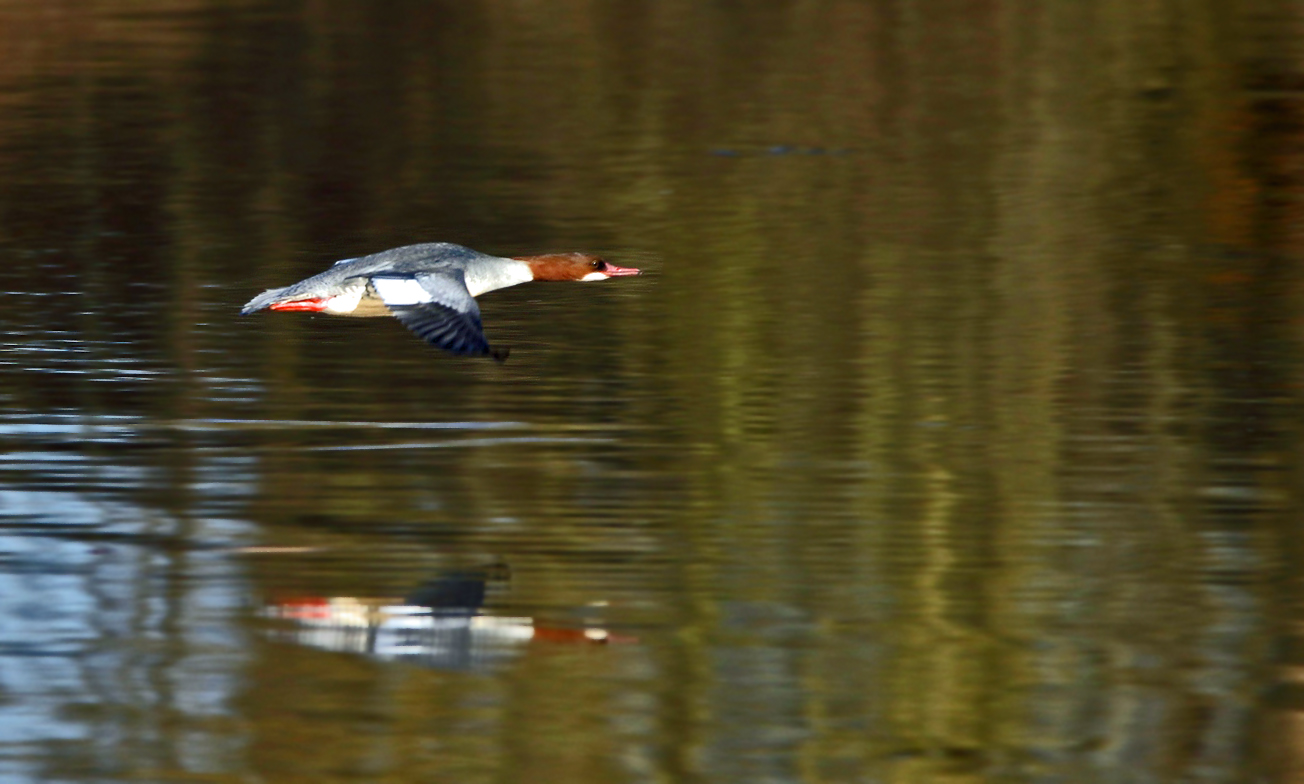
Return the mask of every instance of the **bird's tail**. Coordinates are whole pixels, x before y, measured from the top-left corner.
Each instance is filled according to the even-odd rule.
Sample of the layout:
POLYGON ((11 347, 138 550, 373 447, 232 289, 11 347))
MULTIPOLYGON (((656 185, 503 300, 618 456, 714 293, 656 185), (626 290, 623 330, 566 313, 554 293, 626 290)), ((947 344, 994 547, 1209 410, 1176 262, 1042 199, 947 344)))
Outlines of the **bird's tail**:
POLYGON ((287 291, 290 287, 283 287, 267 290, 252 299, 241 308, 241 315, 247 315, 262 310, 284 298, 287 291))

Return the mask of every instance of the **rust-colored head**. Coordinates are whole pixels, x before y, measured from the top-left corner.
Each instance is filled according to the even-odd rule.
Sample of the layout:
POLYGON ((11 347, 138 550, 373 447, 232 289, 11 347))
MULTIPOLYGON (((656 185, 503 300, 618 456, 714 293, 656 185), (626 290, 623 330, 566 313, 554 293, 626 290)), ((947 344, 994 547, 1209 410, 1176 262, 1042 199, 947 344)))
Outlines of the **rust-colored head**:
POLYGON ((641 271, 634 268, 623 268, 609 263, 596 255, 572 252, 519 257, 513 257, 529 264, 535 281, 594 281, 619 276, 640 275, 641 271))

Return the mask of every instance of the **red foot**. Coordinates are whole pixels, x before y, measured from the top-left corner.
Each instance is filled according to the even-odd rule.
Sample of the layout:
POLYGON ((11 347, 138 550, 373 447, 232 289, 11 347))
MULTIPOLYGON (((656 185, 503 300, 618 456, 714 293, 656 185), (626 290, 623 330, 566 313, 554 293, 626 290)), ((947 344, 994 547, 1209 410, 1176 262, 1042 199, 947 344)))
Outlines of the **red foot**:
POLYGON ((314 298, 308 299, 276 303, 268 306, 269 310, 278 311, 301 311, 320 312, 325 309, 327 300, 326 298, 314 298))

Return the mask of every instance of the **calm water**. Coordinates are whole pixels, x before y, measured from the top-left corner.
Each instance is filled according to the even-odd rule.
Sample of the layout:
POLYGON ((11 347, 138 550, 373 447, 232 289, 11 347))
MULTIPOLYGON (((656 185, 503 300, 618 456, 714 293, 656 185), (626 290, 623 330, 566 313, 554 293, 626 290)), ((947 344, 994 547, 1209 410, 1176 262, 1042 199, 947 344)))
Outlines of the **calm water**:
POLYGON ((1103 3, 823 2, 230 2, 42 3, 0 3, 0 620, 0 781, 11 782, 1304 782, 1304 538, 1300 532, 1304 202, 1304 9, 1292 2, 1103 3), (504 255, 582 248, 649 273, 600 285, 533 284, 488 295, 481 302, 489 340, 514 349, 505 365, 441 355, 390 321, 237 312, 253 293, 310 275, 336 259, 436 239, 504 255))

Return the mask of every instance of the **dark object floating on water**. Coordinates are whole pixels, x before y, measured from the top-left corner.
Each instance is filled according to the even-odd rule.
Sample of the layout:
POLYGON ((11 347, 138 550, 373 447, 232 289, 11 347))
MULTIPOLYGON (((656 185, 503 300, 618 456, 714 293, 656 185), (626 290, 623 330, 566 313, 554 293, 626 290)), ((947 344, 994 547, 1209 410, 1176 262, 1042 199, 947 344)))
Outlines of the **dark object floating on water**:
POLYGON ((508 258, 487 255, 453 243, 427 243, 396 248, 363 257, 341 260, 325 271, 290 286, 265 291, 243 306, 242 315, 262 310, 320 312, 328 314, 361 317, 394 316, 425 341, 456 355, 491 356, 502 362, 509 351, 492 349, 484 336, 479 309, 474 298, 484 293, 530 281, 593 281, 640 274, 640 270, 615 266, 594 255, 582 253, 558 253, 508 258))

